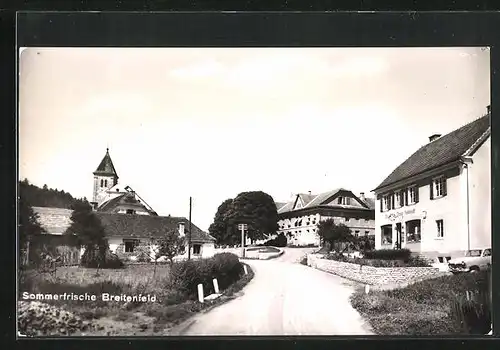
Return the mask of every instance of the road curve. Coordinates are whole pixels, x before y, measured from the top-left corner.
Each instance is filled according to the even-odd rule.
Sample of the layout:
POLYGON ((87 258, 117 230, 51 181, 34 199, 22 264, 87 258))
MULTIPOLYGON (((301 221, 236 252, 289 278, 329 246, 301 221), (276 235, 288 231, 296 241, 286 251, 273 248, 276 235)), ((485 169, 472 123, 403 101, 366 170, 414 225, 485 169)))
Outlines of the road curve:
POLYGON ((342 278, 296 263, 304 253, 296 248, 288 248, 280 258, 266 261, 252 260, 245 261, 253 268, 255 276, 243 290, 239 297, 209 311, 196 316, 172 330, 171 335, 325 335, 367 335, 372 334, 369 328, 358 313, 350 306, 349 297, 354 290, 354 284, 342 278))

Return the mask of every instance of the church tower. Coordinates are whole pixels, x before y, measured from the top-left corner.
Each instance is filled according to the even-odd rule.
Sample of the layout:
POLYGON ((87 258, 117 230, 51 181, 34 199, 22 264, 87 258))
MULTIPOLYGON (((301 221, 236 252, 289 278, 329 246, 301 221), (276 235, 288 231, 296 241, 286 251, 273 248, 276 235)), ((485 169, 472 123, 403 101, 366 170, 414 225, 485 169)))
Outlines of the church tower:
POLYGON ((118 182, 118 176, 110 156, 109 154, 109 150, 107 147, 106 152, 104 157, 97 168, 93 173, 94 177, 92 204, 96 207, 100 204, 102 196, 105 195, 106 191, 115 186, 118 182))

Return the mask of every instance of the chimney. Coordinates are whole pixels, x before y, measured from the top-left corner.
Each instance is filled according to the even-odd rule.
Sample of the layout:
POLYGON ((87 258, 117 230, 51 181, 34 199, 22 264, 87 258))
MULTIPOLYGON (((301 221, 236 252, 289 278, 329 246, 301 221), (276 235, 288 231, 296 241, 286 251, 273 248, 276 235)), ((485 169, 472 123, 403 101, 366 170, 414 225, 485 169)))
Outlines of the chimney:
POLYGON ((485 108, 487 108, 487 112, 488 114, 491 113, 491 105, 489 105, 485 108))
POLYGON ((364 192, 360 192, 360 199, 365 200, 365 193, 364 192))
POLYGON ((179 223, 179 226, 178 231, 179 229, 179 234, 181 237, 185 236, 185 223, 181 222, 183 223, 179 223))
POLYGON ((429 142, 433 142, 434 141, 442 136, 441 134, 434 134, 430 136, 429 137, 429 142))

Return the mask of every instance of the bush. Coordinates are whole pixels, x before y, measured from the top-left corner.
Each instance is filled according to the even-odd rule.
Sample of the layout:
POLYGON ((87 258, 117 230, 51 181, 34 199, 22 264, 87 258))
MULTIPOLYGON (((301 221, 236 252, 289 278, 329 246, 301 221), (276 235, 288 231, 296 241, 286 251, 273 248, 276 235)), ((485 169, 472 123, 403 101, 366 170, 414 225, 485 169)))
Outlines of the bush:
POLYGON ((367 251, 364 257, 367 259, 391 260, 401 260, 406 262, 410 260, 411 255, 411 251, 408 249, 381 249, 379 250, 367 251))
POLYGON ((264 246, 287 247, 287 241, 288 243, 286 236, 284 235, 286 234, 280 233, 276 238, 268 240, 269 241, 264 242, 264 246))
POLYGON ((214 292, 212 279, 217 278, 220 290, 224 290, 239 279, 243 272, 243 266, 236 255, 229 253, 220 253, 211 258, 198 260, 192 260, 176 262, 172 265, 169 282, 170 286, 178 290, 190 298, 196 297, 197 293, 197 285, 201 283, 204 287, 205 296, 214 292))
POLYGON ((81 259, 81 266, 89 268, 115 269, 125 268, 125 265, 123 262, 115 253, 111 253, 108 249, 104 255, 104 258, 99 256, 101 254, 98 252, 91 252, 86 249, 81 259))

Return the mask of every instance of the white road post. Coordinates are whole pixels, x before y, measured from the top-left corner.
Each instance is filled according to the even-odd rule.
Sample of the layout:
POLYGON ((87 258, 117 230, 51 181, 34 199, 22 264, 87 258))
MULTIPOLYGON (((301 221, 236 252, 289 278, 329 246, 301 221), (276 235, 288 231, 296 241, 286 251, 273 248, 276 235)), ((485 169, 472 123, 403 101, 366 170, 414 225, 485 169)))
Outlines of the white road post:
POLYGON ((213 281, 214 288, 215 294, 219 294, 219 289, 218 282, 216 278, 214 278, 213 281))
POLYGON ((371 287, 367 284, 366 286, 365 284, 365 294, 369 294, 370 288, 371 287))
POLYGON ((204 301, 203 286, 202 284, 198 284, 198 298, 200 303, 203 303, 204 301))
POLYGON ((241 231, 241 250, 242 248, 241 257, 244 258, 245 256, 245 231, 247 228, 248 227, 247 224, 239 224, 238 227, 241 231))
POLYGON ((245 274, 246 276, 248 274, 248 270, 246 265, 243 265, 245 274))

